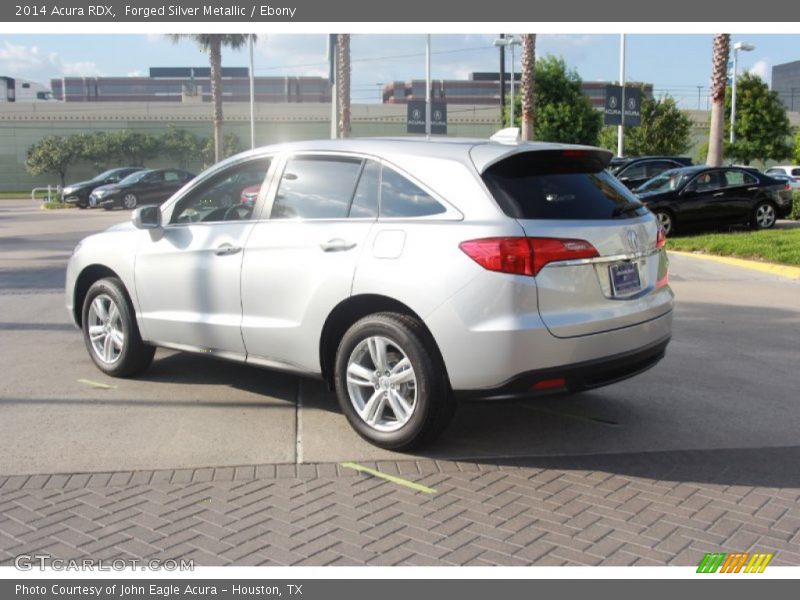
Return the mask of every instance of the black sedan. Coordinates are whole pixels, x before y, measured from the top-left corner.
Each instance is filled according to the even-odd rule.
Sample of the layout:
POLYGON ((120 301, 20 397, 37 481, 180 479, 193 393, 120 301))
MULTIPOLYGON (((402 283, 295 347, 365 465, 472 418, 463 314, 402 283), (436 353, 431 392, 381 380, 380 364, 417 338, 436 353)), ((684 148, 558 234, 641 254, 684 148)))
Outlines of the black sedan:
POLYGON ((692 165, 691 159, 687 157, 671 156, 645 156, 641 157, 613 157, 608 168, 611 173, 629 189, 635 189, 650 179, 668 170, 692 165))
POLYGON ((90 180, 70 184, 61 191, 65 202, 75 204, 80 208, 87 208, 90 203, 89 199, 92 191, 101 186, 117 183, 131 174, 142 170, 142 167, 123 167, 104 171, 90 180))
POLYGON ((658 218, 666 234, 672 233, 678 228, 743 223, 748 224, 755 229, 764 229, 772 227, 777 219, 787 216, 791 210, 792 198, 788 185, 752 169, 737 167, 718 167, 696 166, 669 170, 650 180, 635 190, 638 197, 658 218))
POLYGON ((149 204, 160 204, 166 200, 186 183, 194 178, 194 174, 178 169, 148 169, 133 174, 116 184, 99 187, 92 192, 90 200, 93 205, 101 206, 107 210, 118 207, 133 209, 140 205, 149 204))

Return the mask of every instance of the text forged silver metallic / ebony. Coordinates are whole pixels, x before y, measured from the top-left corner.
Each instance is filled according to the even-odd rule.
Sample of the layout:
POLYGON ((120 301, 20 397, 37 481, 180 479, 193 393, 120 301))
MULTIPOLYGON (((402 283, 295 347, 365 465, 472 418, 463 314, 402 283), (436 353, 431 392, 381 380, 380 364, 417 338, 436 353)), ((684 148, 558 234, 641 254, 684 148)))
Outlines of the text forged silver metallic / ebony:
POLYGON ((500 399, 591 388, 622 380, 648 369, 663 357, 671 332, 673 295, 668 283, 664 237, 653 214, 605 169, 612 154, 596 148, 542 143, 506 143, 448 138, 428 141, 410 138, 298 142, 261 148, 229 158, 196 178, 161 206, 145 206, 134 211, 132 222, 83 239, 68 262, 66 304, 97 367, 111 376, 132 376, 149 367, 156 346, 199 352, 255 365, 321 377, 335 391, 342 411, 360 436, 381 447, 407 451, 434 439, 448 423, 460 398, 500 399), (254 201, 240 202, 243 190, 251 187, 255 171, 262 182, 254 201))

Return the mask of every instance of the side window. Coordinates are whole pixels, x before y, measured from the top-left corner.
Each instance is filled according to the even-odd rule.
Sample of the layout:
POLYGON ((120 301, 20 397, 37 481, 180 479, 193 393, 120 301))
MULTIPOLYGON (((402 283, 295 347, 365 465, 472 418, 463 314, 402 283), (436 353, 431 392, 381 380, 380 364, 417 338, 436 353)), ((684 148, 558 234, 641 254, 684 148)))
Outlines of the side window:
POLYGON ((647 167, 647 163, 639 163, 631 166, 627 168, 622 170, 618 176, 621 180, 623 178, 632 179, 639 179, 647 177, 646 171, 647 167))
POLYGON ((742 171, 727 171, 725 174, 726 183, 728 187, 732 187, 757 184, 757 180, 752 176, 742 171))
POLYGON ((160 172, 153 172, 146 175, 144 179, 144 183, 148 183, 152 184, 157 183, 164 181, 164 173, 159 171, 160 172))
POLYGON ((670 161, 652 161, 647 164, 646 173, 647 171, 647 177, 651 178, 662 173, 663 172, 670 169, 675 168, 679 165, 670 161))
POLYGON ((329 157, 306 157, 300 156, 289 159, 281 179, 270 217, 274 219, 296 218, 311 219, 329 219, 346 218, 355 189, 362 164, 360 159, 329 157))
POLYGON ((367 160, 363 169, 355 192, 349 215, 350 218, 375 218, 378 214, 378 201, 380 185, 380 165, 372 160, 367 160))
POLYGON ((420 217, 439 214, 446 212, 446 208, 423 190, 403 176, 390 168, 384 167, 382 171, 381 184, 380 217, 388 218, 420 217))
POLYGON ((797 177, 800 176, 800 168, 795 168, 791 170, 791 174, 793 177, 797 177))
POLYGON ((270 163, 270 158, 262 158, 230 167, 191 192, 180 200, 173 211, 171 223, 212 222, 220 221, 249 220, 252 216, 252 212, 259 192, 264 182, 270 163))
POLYGON ((178 173, 174 171, 167 171, 165 172, 164 173, 164 181, 167 182, 176 182, 180 180, 180 177, 178 173))

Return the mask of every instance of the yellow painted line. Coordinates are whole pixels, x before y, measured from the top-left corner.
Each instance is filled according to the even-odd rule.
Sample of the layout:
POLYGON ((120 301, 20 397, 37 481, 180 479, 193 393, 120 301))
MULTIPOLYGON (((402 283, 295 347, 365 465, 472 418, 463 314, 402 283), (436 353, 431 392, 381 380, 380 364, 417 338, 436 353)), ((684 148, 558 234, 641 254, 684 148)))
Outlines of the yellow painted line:
POLYGON ((800 279, 800 267, 789 266, 725 256, 721 256, 705 253, 670 250, 668 252, 673 254, 697 258, 738 267, 746 268, 762 272, 794 279, 800 279))
POLYGON ((87 379, 78 379, 77 381, 84 384, 94 388, 101 389, 116 389, 116 386, 106 384, 87 379))
POLYGON ((365 473, 388 481, 419 492, 430 494, 437 494, 436 490, 417 483, 364 466, 356 463, 348 462, 339 463, 342 467, 352 469, 356 471, 365 473))

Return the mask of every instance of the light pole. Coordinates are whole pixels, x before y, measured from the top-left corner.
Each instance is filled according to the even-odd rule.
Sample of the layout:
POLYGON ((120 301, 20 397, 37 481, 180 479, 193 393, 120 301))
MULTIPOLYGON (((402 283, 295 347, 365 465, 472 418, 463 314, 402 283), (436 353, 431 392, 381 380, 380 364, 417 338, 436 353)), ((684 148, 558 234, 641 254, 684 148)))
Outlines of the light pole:
POLYGON ((735 121, 736 111, 737 89, 737 79, 738 51, 740 50, 749 52, 755 49, 754 45, 744 42, 736 42, 733 46, 734 53, 732 81, 731 110, 730 125, 730 143, 735 144, 735 121))
POLYGON ((249 72, 250 114, 250 127, 251 149, 255 148, 255 96, 254 73, 254 52, 253 48, 254 44, 254 34, 250 34, 248 37, 250 67, 249 72))
MULTIPOLYGON (((513 36, 496 39, 493 44, 498 47, 509 47, 511 52, 510 86, 510 121, 509 126, 514 128, 514 93, 515 77, 514 73, 515 57, 514 46, 520 46, 522 42, 518 36, 511 35, 513 36)), ((505 82, 501 80, 501 84, 504 89, 505 82)))

